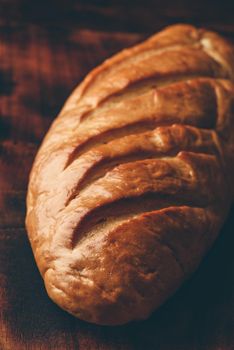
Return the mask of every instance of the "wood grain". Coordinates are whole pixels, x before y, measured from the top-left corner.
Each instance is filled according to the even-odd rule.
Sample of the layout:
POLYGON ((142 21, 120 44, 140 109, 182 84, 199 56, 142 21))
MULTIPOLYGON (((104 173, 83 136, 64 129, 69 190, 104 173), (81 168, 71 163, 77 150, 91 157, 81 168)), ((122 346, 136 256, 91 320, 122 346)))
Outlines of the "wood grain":
POLYGON ((29 172, 37 149, 50 124, 72 90, 91 68, 122 48, 132 45, 167 24, 182 21, 202 25, 219 31, 234 40, 234 3, 213 1, 212 9, 209 1, 200 1, 186 5, 186 1, 180 1, 177 7, 173 1, 151 1, 142 2, 106 1, 42 1, 38 2, 5 0, 0 2, 0 350, 68 349, 95 350, 123 349, 196 350, 234 350, 234 207, 217 242, 194 276, 162 307, 148 320, 120 327, 101 327, 81 322, 61 310, 49 300, 33 258, 24 227, 25 207, 25 198, 29 172))

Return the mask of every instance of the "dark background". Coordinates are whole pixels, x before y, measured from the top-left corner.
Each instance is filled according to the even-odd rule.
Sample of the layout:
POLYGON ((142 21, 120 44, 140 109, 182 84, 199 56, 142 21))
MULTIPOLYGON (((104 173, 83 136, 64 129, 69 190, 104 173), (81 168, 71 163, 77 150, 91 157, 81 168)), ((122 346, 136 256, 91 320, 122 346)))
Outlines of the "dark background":
POLYGON ((169 24, 180 22, 189 23, 215 30, 234 41, 234 1, 147 1, 45 1, 1 0, 0 5, 0 350, 50 349, 65 350, 153 349, 166 350, 234 350, 234 210, 233 208, 219 238, 199 269, 193 276, 168 302, 152 315, 149 320, 120 327, 104 327, 92 325, 78 320, 64 312, 51 302, 47 296, 32 255, 24 227, 25 199, 29 170, 38 147, 49 126, 73 88, 77 85, 90 69, 118 50, 136 43, 169 24))

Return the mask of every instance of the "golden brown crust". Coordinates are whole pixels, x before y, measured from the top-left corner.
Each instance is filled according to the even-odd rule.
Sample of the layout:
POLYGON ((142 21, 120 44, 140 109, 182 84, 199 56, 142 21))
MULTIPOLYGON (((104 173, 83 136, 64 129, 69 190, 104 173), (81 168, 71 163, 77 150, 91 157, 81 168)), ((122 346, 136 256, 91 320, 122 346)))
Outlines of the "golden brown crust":
POLYGON ((182 284, 184 279, 195 270, 204 255, 215 240, 228 212, 234 193, 232 180, 234 173, 234 84, 234 51, 231 45, 215 33, 200 30, 188 25, 175 25, 167 28, 141 44, 123 51, 93 70, 73 93, 50 129, 38 153, 31 173, 27 201, 27 229, 36 260, 50 297, 65 310, 87 321, 102 324, 122 324, 135 319, 145 318, 182 284))

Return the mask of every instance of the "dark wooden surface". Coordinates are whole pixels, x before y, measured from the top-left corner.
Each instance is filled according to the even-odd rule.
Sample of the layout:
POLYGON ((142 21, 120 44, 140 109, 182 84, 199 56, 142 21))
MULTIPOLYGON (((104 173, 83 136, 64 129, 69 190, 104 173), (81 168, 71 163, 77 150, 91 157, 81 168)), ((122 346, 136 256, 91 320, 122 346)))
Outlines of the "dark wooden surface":
POLYGON ((50 349, 113 350, 117 349, 202 350, 234 350, 234 210, 232 210, 220 237, 194 276, 163 306, 148 320, 120 327, 104 327, 91 325, 76 319, 64 312, 51 302, 47 296, 32 255, 24 227, 25 199, 29 170, 38 147, 51 122, 58 112, 69 93, 91 68, 98 64, 104 59, 124 47, 130 46, 166 25, 177 22, 188 22, 216 30, 234 40, 234 2, 218 1, 113 1, 23 1, 0 0, 0 350, 50 349))

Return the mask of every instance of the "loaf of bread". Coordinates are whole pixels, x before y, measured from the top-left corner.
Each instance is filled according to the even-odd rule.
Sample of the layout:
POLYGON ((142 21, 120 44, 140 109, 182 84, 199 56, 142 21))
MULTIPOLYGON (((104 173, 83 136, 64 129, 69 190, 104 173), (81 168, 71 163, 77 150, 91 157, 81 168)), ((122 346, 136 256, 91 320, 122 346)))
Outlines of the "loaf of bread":
POLYGON ((234 196, 234 48, 218 34, 188 25, 173 25, 140 44, 117 54, 92 71, 72 94, 48 132, 36 157, 30 177, 27 201, 27 230, 37 264, 49 295, 53 301, 73 315, 90 322, 107 325, 115 325, 146 318, 173 293, 197 267, 217 236, 225 220, 234 196))

